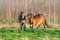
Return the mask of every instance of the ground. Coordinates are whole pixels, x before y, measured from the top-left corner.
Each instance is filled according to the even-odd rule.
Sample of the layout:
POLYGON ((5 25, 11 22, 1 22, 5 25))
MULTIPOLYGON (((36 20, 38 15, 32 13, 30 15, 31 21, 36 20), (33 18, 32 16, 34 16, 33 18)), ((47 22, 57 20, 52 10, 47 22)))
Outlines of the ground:
POLYGON ((10 28, 6 27, 4 28, 0 28, 0 40, 59 40, 60 38, 60 28, 45 28, 47 29, 42 28, 31 30, 33 29, 28 28, 27 27, 25 32, 22 28, 22 30, 19 28, 10 28))

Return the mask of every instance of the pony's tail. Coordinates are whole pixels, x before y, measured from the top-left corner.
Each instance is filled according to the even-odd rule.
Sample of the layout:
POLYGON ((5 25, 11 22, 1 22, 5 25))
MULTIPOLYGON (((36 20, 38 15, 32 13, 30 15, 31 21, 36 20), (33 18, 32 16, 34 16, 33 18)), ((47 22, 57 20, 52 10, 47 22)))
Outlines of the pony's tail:
POLYGON ((45 24, 49 29, 49 24, 48 26, 47 22, 45 18, 45 24))

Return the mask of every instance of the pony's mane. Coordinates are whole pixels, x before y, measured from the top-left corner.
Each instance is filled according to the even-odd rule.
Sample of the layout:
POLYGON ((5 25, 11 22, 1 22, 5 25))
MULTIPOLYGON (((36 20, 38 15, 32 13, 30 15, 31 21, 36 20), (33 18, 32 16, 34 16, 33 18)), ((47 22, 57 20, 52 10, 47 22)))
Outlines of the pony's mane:
POLYGON ((43 14, 36 14, 38 15, 34 15, 34 18, 38 17, 42 15, 43 17, 43 14))
POLYGON ((38 14, 35 16, 39 16, 44 14, 38 14))

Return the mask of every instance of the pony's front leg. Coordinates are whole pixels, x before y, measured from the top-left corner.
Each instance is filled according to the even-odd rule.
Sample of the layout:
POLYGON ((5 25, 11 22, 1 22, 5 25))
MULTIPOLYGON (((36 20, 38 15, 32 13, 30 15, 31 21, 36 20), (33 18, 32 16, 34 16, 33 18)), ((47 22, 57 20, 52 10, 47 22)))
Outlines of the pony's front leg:
POLYGON ((31 23, 30 28, 34 29, 33 28, 33 25, 31 23))
POLYGON ((34 29, 32 24, 31 23, 30 27, 32 30, 33 33, 34 31, 34 29))

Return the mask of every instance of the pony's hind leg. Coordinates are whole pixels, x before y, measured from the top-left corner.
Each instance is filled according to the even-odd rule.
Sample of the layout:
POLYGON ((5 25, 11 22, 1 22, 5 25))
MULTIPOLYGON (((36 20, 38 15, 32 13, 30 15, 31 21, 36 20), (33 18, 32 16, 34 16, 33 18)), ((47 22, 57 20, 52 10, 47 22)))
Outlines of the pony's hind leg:
POLYGON ((37 28, 37 29, 40 28, 41 25, 39 24, 37 28))
POLYGON ((43 22, 44 28, 45 30, 45 24, 43 22))
POLYGON ((41 23, 43 24, 45 30, 45 22, 41 23))
POLYGON ((45 24, 49 29, 50 27, 47 23, 45 19, 45 24))

